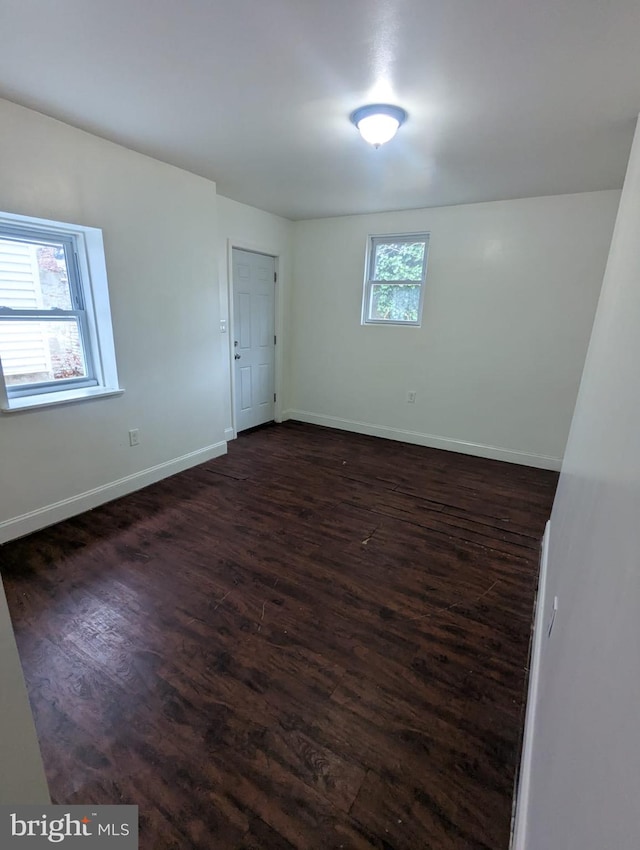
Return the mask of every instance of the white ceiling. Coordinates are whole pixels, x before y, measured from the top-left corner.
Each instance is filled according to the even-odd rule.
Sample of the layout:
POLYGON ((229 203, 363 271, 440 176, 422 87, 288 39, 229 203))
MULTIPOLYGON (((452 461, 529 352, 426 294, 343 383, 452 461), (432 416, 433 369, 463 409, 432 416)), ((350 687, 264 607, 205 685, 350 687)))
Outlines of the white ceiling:
POLYGON ((631 0, 225 0, 0 0, 0 95, 216 181, 221 194, 294 219, 621 187, 640 100, 640 2, 631 0), (376 151, 361 140, 347 117, 356 106, 379 100, 397 103, 410 114, 394 142, 376 151))

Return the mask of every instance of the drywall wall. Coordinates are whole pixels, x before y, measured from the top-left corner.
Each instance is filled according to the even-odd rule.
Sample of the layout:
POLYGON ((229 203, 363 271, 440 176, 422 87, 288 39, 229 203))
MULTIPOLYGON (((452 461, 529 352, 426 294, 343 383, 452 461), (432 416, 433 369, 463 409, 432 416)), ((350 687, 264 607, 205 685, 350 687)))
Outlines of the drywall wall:
POLYGON ((121 396, 0 417, 0 542, 85 509, 224 451, 224 400, 229 363, 220 354, 215 184, 128 150, 11 103, 0 100, 0 210, 96 227, 103 230, 119 379, 125 393, 121 396), (128 429, 140 428, 140 446, 129 448, 128 429))
POLYGON ((50 800, 34 725, 9 615, 4 589, 0 582, 0 804, 48 804, 50 800))
MULTIPOLYGON (((222 335, 222 356, 230 363, 233 355, 233 324, 232 303, 230 299, 231 257, 232 246, 275 256, 278 279, 276 287, 276 333, 278 341, 276 348, 276 419, 280 420, 285 407, 289 382, 289 311, 291 287, 293 223, 285 219, 218 195, 218 252, 220 291, 220 314, 228 320, 228 333, 222 335)), ((234 436, 232 419, 233 389, 231 382, 233 372, 229 369, 225 395, 225 433, 228 440, 234 436)))
POLYGON ((543 641, 533 739, 533 763, 525 850, 604 850, 635 850, 640 844, 637 791, 640 774, 640 737, 637 718, 640 701, 640 449, 639 433, 640 399, 638 388, 640 349, 640 133, 636 132, 599 304, 551 519, 544 621, 549 623, 554 597, 558 596, 558 610, 551 635, 543 641))
POLYGON ((295 228, 290 417, 414 442, 558 469, 563 454, 610 241, 620 192, 600 192, 297 222, 295 228), (431 236, 422 328, 360 326, 367 235, 427 231, 431 236), (407 404, 407 391, 416 391, 416 404, 407 404))

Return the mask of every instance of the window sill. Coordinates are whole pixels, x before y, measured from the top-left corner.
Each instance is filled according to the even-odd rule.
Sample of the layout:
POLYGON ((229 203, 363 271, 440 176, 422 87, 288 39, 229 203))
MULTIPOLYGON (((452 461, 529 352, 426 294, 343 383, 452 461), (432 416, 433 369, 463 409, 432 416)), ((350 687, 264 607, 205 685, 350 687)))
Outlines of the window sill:
POLYGON ((418 322, 385 320, 371 320, 367 319, 361 322, 361 326, 378 326, 376 327, 384 326, 405 327, 420 328, 422 323, 418 322))
POLYGON ((4 402, 0 410, 4 414, 16 413, 56 406, 64 404, 75 403, 95 399, 122 395, 125 390, 117 388, 91 387, 87 388, 48 393, 18 398, 12 398, 4 402))

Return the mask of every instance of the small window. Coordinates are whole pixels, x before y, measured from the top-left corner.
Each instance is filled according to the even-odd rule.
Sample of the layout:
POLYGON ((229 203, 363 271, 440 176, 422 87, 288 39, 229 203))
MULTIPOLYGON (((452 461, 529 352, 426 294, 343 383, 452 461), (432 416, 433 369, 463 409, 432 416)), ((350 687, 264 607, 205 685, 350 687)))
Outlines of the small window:
POLYGON ((424 284, 426 275, 429 233, 370 237, 363 306, 363 324, 397 324, 419 326, 421 322, 424 284))
POLYGON ((56 400, 53 394, 66 394, 65 401, 95 395, 102 389, 117 387, 101 232, 95 229, 0 214, 0 365, 7 411, 33 405, 34 397, 47 397, 50 403, 56 400), (93 293, 92 282, 98 291, 93 293), (20 400, 33 400, 22 404, 20 400))

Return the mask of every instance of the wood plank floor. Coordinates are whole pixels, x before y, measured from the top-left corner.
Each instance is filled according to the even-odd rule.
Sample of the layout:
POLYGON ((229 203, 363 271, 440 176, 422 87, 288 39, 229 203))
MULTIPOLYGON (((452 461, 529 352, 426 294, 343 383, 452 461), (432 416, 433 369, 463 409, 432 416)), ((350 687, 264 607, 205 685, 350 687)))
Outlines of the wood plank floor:
POLYGON ((514 771, 519 757, 526 666, 540 542, 558 477, 554 473, 288 422, 246 434, 230 444, 228 455, 0 549, 0 563, 53 800, 62 803, 131 803, 140 805, 141 850, 282 850, 286 848, 415 850, 508 849, 514 771))

